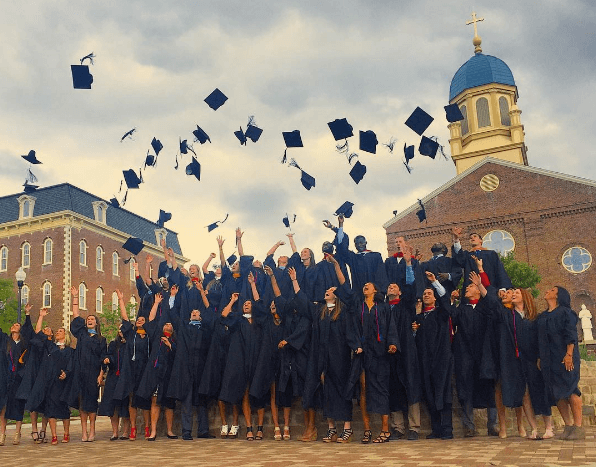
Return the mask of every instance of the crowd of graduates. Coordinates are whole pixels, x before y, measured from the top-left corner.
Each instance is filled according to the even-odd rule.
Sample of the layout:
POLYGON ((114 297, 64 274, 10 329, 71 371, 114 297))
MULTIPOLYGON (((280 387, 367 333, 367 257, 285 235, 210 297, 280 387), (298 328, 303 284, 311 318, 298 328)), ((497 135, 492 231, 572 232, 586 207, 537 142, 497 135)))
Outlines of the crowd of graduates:
POLYGON ((395 254, 384 260, 379 252, 368 251, 365 237, 355 236, 353 252, 340 215, 338 227, 323 222, 336 233, 332 242, 323 243, 320 263, 311 249, 297 250, 292 232, 287 235, 293 255, 273 257, 284 242, 275 243, 262 263, 243 251, 243 231, 236 229, 236 247, 240 258, 225 258, 223 237, 218 237, 220 266, 210 265, 217 255, 212 253, 202 267, 179 268, 173 251, 163 243, 165 260, 160 263, 156 279, 150 276, 152 257, 148 255, 143 275, 134 263, 140 303, 134 322, 127 314, 122 292, 117 291, 122 322, 116 339, 107 344, 96 315, 79 316, 77 287, 72 289, 72 321, 69 329, 43 326, 47 310, 41 310, 34 330, 27 305, 25 322, 0 333, 0 446, 6 443, 6 420, 16 420, 15 444, 19 444, 24 411, 31 411, 33 441, 40 443, 51 439, 45 434, 49 423, 52 444, 69 442, 70 408, 80 410, 83 442, 94 442, 96 416, 109 416, 112 423, 112 439, 138 440, 137 413, 142 411, 146 441, 156 440, 159 415, 164 410, 167 437, 174 439, 174 410, 179 403, 183 440, 193 440, 193 418, 196 412, 199 438, 209 438, 208 405, 217 403, 221 420, 219 437, 263 440, 265 410, 270 410, 274 427, 273 438, 280 441, 294 437, 290 430, 291 409, 300 398, 305 418, 301 441, 347 442, 382 443, 392 439, 418 440, 420 428, 420 404, 426 404, 431 420, 431 432, 426 438, 453 439, 452 408, 452 375, 454 371, 465 437, 477 436, 473 409, 487 409, 487 435, 506 437, 506 407, 515 409, 520 436, 534 439, 555 437, 550 408, 556 405, 566 425, 560 439, 584 438, 579 377, 580 363, 575 313, 571 310, 569 292, 557 285, 545 294, 546 309, 540 314, 530 292, 513 287, 496 252, 483 248, 480 235, 469 233, 470 250, 461 248, 461 229, 454 228, 450 257, 446 244, 436 242, 427 261, 402 237, 396 237, 395 254), (364 433, 355 436, 351 425, 354 400, 360 405, 364 433), (320 437, 314 420, 318 411, 328 423, 328 431, 320 437), (376 436, 371 432, 370 414, 380 415, 381 431, 376 436), (544 416, 545 431, 539 434, 535 416, 544 416), (63 422, 63 436, 59 441, 57 421, 63 422), (240 411, 246 428, 240 433, 240 411), (532 431, 526 433, 523 413, 532 431))

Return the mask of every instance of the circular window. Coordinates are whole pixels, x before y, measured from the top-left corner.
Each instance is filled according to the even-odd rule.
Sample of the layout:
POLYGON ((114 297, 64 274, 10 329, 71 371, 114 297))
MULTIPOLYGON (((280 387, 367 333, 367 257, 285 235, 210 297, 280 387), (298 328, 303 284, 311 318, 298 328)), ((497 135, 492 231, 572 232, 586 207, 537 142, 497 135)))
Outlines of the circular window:
POLYGON ((562 256, 562 265, 569 273, 578 274, 584 272, 591 266, 592 258, 588 250, 582 247, 577 246, 567 249, 562 256))
POLYGON ((483 246, 487 248, 498 252, 504 255, 511 252, 515 249, 515 242, 511 234, 505 231, 501 230, 495 230, 487 233, 483 238, 483 246))
POLYGON ((496 175, 492 174, 488 174, 484 176, 483 176, 480 182, 480 188, 486 192, 491 192, 498 188, 500 182, 498 177, 496 175))

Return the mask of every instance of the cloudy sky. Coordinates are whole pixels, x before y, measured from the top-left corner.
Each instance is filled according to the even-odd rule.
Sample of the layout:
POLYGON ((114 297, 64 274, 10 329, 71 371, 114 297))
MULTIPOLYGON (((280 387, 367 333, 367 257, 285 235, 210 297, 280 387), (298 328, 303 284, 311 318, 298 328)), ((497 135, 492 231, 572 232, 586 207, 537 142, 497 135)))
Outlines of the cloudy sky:
POLYGON ((67 181, 107 200, 117 193, 124 169, 139 169, 154 135, 165 145, 155 168, 147 168, 140 190, 130 190, 126 208, 154 221, 161 207, 174 215, 167 227, 179 233, 184 255, 200 263, 216 248, 216 234, 226 236, 226 253, 231 253, 235 226, 242 226, 246 251, 262 258, 271 245, 285 236, 284 214, 298 214, 293 229, 298 247, 310 246, 320 258, 320 245, 331 233, 321 225, 346 199, 355 203, 354 216, 345 224, 348 234, 365 233, 371 249, 387 253, 382 223, 456 175, 452 161, 415 158, 411 176, 402 165, 404 142, 417 145, 417 135, 403 124, 417 105, 436 117, 426 134, 437 135, 448 151, 448 130, 442 107, 447 104, 450 81, 459 67, 473 55, 473 28, 465 25, 473 10, 486 20, 478 25, 484 53, 502 58, 512 70, 518 89, 530 165, 596 180, 596 113, 596 10, 588 0, 544 0, 540 2, 443 0, 252 1, 59 1, 4 2, 0 25, 0 195, 20 192, 28 164, 19 157, 34 148, 44 164, 33 169, 43 187, 67 181), (397 138, 394 155, 380 144, 376 155, 359 152, 357 136, 349 142, 369 171, 358 186, 350 179, 347 159, 338 153, 326 122, 345 117, 358 130, 375 130, 380 143, 397 138), (201 182, 184 174, 189 155, 174 169, 179 137, 192 140, 191 132, 198 123, 209 135, 213 144, 194 144, 202 170, 201 182), (280 164, 285 145, 280 132, 300 129, 305 147, 287 151, 317 182, 310 192, 301 187, 299 170, 280 164), (94 77, 93 90, 73 90, 69 66, 93 50, 97 58, 90 70, 94 77), (250 114, 264 131, 258 143, 241 147, 232 132, 245 125, 250 114), (202 101, 217 86, 230 98, 216 113, 202 101), (209 235, 205 226, 228 214, 228 221, 209 235), (120 142, 121 135, 135 126, 135 139, 120 142))

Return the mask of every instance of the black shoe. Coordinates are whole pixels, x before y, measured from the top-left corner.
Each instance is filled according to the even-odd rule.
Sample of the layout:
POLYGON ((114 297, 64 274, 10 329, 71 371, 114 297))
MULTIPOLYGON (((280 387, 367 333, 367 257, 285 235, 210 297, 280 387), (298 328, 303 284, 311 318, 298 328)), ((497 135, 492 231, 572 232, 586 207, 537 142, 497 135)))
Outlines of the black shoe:
POLYGON ((487 435, 489 436, 493 436, 498 437, 499 435, 499 431, 493 427, 493 428, 488 429, 488 431, 487 435))
POLYGON ((150 437, 146 438, 146 441, 155 441, 156 439, 156 437, 150 437))
POLYGON ((211 433, 198 433, 196 437, 198 438, 205 439, 211 439, 215 438, 215 436, 210 434, 211 433))
POLYGON ((399 439, 403 439, 406 437, 405 433, 400 432, 400 431, 396 429, 392 431, 391 439, 397 440, 399 439))
POLYGON ((451 433, 449 434, 445 434, 440 436, 441 439, 444 440, 454 439, 454 435, 451 433))
POLYGON ((408 433, 407 440, 417 440, 419 439, 419 435, 418 432, 411 430, 408 433))
POLYGON ((167 438, 170 439, 178 439, 178 436, 176 435, 167 435, 167 438))
POLYGON ((110 436, 110 441, 113 441, 118 440, 118 436, 112 436, 111 438, 110 436))
POLYGON ((182 440, 184 440, 188 441, 193 440, 192 436, 189 434, 183 434, 182 436, 182 440))
POLYGON ((439 434, 432 432, 430 434, 426 436, 426 439, 439 439, 443 437, 439 434))
POLYGON ((470 428, 466 428, 464 431, 464 437, 467 438, 472 438, 477 436, 477 434, 475 430, 470 428))

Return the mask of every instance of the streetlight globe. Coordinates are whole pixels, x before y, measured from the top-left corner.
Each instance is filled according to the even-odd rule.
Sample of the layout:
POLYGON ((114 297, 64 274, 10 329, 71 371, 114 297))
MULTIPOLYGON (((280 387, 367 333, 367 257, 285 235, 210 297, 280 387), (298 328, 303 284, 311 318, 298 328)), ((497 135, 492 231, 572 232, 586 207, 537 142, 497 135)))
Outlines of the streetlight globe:
POLYGON ((20 266, 15 275, 17 282, 24 282, 26 278, 26 274, 22 267, 21 268, 20 266))

